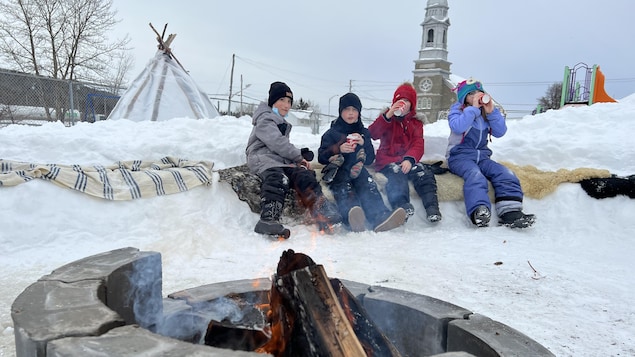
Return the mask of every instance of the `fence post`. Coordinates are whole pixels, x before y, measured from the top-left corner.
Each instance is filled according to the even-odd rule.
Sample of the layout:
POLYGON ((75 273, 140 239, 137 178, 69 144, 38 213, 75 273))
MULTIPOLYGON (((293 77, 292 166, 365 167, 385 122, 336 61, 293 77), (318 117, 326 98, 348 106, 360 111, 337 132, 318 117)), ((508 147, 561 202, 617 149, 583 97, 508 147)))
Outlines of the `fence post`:
MULTIPOLYGON (((72 80, 73 79, 69 80, 69 91, 70 107, 71 125, 75 126, 74 109, 74 102, 73 91, 72 80)), ((64 120, 63 117, 62 120, 64 120)))

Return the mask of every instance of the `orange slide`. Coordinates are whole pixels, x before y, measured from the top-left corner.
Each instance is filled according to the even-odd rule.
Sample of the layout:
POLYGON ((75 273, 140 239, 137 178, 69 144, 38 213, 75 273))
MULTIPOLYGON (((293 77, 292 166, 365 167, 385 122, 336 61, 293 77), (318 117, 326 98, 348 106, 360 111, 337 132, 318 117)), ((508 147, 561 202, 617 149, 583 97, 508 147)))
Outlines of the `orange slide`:
POLYGON ((604 88, 605 76, 600 70, 599 66, 596 66, 594 72, 593 70, 594 76, 592 83, 592 103, 588 103, 591 104, 601 102, 616 102, 616 100, 611 97, 606 93, 604 88))

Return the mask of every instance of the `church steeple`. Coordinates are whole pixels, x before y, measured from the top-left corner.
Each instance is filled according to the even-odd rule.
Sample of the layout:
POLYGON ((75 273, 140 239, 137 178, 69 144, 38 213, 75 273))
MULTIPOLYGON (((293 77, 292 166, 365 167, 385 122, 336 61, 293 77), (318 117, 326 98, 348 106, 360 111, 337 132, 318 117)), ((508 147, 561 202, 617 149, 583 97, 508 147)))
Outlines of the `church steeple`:
POLYGON ((419 55, 419 59, 438 59, 447 60, 447 34, 450 23, 448 15, 449 6, 446 0, 428 0, 426 11, 425 19, 421 25, 423 29, 421 48, 419 55))
POLYGON ((415 60, 414 83, 418 93, 417 108, 417 115, 427 123, 432 123, 447 115, 447 110, 454 100, 455 96, 452 91, 453 85, 449 80, 451 63, 447 61, 448 30, 450 23, 448 12, 449 8, 447 0, 428 0, 426 10, 425 18, 421 25, 423 29, 421 47, 419 51, 419 58, 415 60))

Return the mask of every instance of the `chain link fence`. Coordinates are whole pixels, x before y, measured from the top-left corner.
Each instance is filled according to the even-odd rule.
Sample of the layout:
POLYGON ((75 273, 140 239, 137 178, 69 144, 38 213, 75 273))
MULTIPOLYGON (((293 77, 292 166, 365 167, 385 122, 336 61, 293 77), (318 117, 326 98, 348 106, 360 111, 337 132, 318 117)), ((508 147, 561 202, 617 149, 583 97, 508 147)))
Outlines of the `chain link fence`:
POLYGON ((106 119, 116 104, 124 88, 115 89, 111 87, 93 83, 56 79, 0 69, 0 127, 12 124, 39 125, 48 122, 60 121, 67 126, 71 126, 80 121, 93 122, 106 119))

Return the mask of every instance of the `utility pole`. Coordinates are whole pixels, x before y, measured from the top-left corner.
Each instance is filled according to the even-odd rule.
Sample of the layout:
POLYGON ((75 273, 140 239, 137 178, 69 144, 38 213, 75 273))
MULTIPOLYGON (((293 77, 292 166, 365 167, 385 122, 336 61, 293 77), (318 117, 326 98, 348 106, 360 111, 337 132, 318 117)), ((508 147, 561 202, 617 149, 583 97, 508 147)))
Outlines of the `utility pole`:
POLYGON ((349 79, 349 92, 352 92, 352 80, 353 82, 352 78, 350 81, 349 79))
POLYGON ((240 89, 241 87, 240 94, 240 112, 239 116, 242 116, 243 114, 243 77, 241 73, 240 78, 240 89))
POLYGON ((228 104, 227 115, 229 115, 231 114, 230 110, 231 110, 232 87, 233 87, 233 78, 235 59, 235 54, 233 54, 232 57, 232 62, 230 78, 230 86, 229 91, 228 104))

